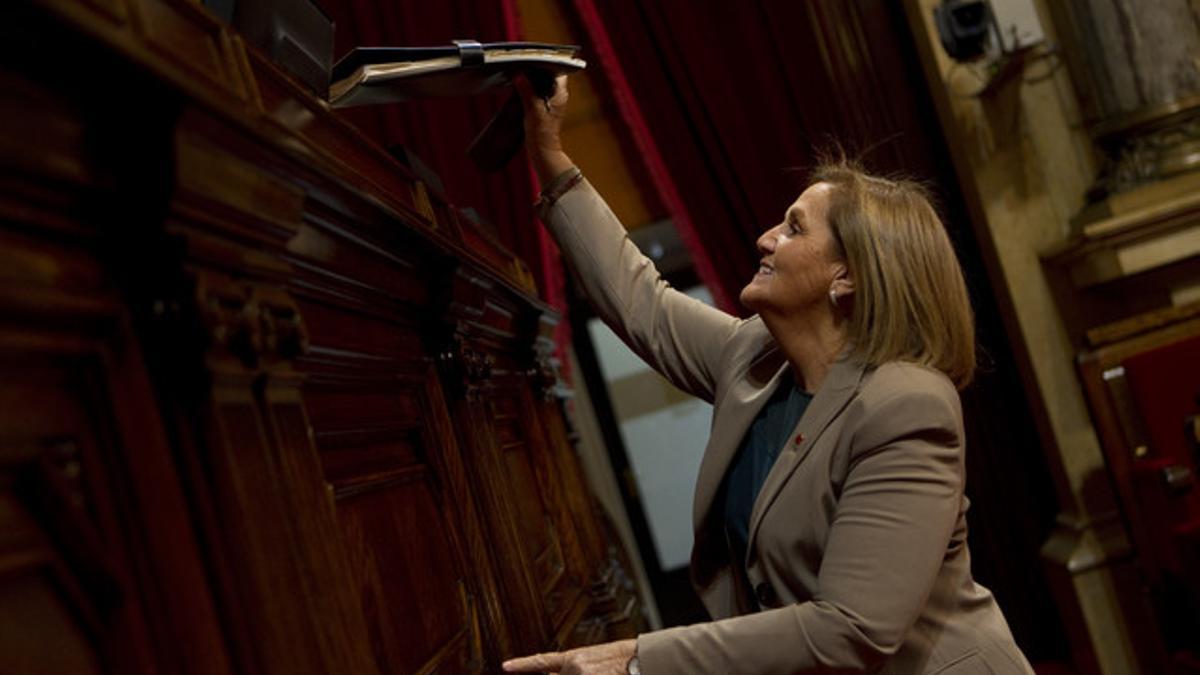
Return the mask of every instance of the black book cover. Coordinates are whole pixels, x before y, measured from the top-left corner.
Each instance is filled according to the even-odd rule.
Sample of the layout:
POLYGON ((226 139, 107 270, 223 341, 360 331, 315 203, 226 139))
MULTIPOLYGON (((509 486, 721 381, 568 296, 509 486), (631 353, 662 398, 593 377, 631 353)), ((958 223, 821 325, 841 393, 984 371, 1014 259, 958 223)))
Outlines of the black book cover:
MULTIPOLYGON (((451 46, 421 47, 357 47, 337 62, 332 71, 329 102, 336 107, 390 103, 433 97, 474 95, 495 87, 509 84, 521 73, 528 78, 538 96, 547 97, 553 95, 555 75, 585 68, 585 62, 576 58, 577 46, 524 42, 481 43, 462 39, 451 46)), ((515 91, 502 108, 473 141, 467 153, 482 171, 500 170, 519 150, 524 136, 522 106, 515 91)))
POLYGON ((579 48, 575 46, 528 42, 479 43, 459 40, 457 45, 429 47, 362 47, 354 49, 336 63, 332 71, 329 101, 336 107, 393 102, 438 96, 474 95, 495 87, 510 83, 517 73, 535 70, 567 74, 583 68, 586 63, 574 57, 579 48))

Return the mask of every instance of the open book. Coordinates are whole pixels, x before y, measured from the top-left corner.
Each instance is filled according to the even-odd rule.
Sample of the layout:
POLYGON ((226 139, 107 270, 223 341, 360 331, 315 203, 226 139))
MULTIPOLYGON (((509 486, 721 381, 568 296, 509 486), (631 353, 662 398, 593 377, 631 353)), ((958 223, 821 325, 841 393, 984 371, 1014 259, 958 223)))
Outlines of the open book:
POLYGON ((585 67, 587 63, 575 57, 578 47, 563 45, 523 42, 481 43, 462 40, 445 47, 356 48, 340 60, 333 68, 329 93, 329 104, 339 107, 395 102, 435 96, 471 95, 510 82, 518 72, 535 70, 553 74, 574 72, 585 67))

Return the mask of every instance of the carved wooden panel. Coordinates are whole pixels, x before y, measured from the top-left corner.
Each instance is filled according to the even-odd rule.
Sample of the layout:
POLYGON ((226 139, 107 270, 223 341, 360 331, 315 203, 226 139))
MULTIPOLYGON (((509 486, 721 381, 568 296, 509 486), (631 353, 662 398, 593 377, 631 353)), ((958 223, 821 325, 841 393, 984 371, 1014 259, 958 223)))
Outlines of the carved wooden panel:
POLYGON ((577 433, 572 428, 568 409, 570 392, 562 391, 552 338, 558 318, 552 315, 541 315, 537 324, 533 364, 528 371, 532 418, 545 440, 544 463, 553 479, 547 487, 556 497, 557 504, 549 510, 559 531, 569 533, 578 546, 569 549, 569 564, 585 582, 585 594, 577 599, 574 610, 583 616, 570 616, 557 627, 556 643, 568 647, 632 637, 642 630, 634 584, 628 575, 629 562, 612 542, 618 538, 591 495, 574 448, 577 433))
MULTIPOLYGON (((479 580, 472 577, 460 521, 461 509, 447 487, 446 465, 455 463, 453 437, 445 439, 436 421, 446 415, 420 364, 405 363, 393 355, 350 351, 325 344, 322 367, 340 364, 339 374, 313 375, 303 393, 323 467, 338 514, 341 547, 349 561, 349 586, 359 594, 370 637, 370 650, 381 672, 481 672, 484 654, 479 580)), ((369 323, 346 314, 340 326, 344 329, 370 329, 369 323)))
POLYGON ((537 456, 542 447, 531 437, 530 418, 525 392, 513 387, 498 387, 485 403, 486 414, 490 422, 515 507, 519 540, 532 564, 532 573, 546 610, 554 626, 560 624, 579 590, 579 581, 568 576, 564 543, 551 515, 553 505, 543 493, 544 469, 540 471, 542 458, 537 456))
POLYGON ((0 144, 0 164, 8 169, 0 187, 0 270, 0 412, 0 642, 0 673, 133 672, 225 673, 230 668, 207 581, 165 435, 126 306, 100 257, 96 234, 103 213, 80 207, 96 194, 96 162, 82 155, 88 128, 68 97, 40 83, 5 73, 22 125, 4 125, 6 140, 0 144), (29 153, 29 138, 45 140, 47 153, 29 153))
POLYGON ((108 626, 129 622, 122 614, 131 614, 141 623, 127 568, 113 550, 98 522, 97 503, 92 495, 95 482, 104 478, 85 471, 84 454, 93 470, 97 461, 97 433, 87 422, 86 406, 72 396, 71 373, 50 363, 4 364, 0 395, 5 412, 5 437, 0 448, 0 528, 3 533, 0 557, 0 672, 97 673, 150 668, 143 625, 135 634, 141 648, 130 649, 125 661, 112 662, 107 652, 117 645, 118 634, 108 626))
POLYGON ((177 360, 203 359, 207 386, 198 391, 172 392, 183 423, 184 459, 189 465, 198 508, 212 516, 205 521, 206 535, 214 544, 213 557, 224 609, 228 613, 244 664, 259 662, 264 673, 374 672, 365 647, 366 633, 361 611, 354 596, 341 591, 347 572, 344 556, 327 544, 338 530, 298 389, 303 379, 292 369, 291 361, 308 349, 307 327, 296 303, 284 290, 266 283, 239 280, 211 270, 194 271, 196 317, 208 335, 204 354, 177 353, 177 360))
POLYGON ((562 503, 554 512, 560 529, 575 533, 580 547, 577 565, 586 581, 586 596, 579 599, 588 606, 578 608, 589 616, 583 621, 568 621, 560 626, 557 640, 566 647, 636 636, 641 628, 637 607, 636 592, 627 571, 629 562, 620 560, 617 549, 608 542, 616 540, 615 532, 606 530, 599 521, 604 517, 593 500, 571 443, 561 398, 551 397, 534 403, 540 409, 537 417, 547 438, 553 440, 548 446, 548 460, 553 463, 562 503))
POLYGON ((467 344, 459 348, 457 373, 469 382, 463 393, 455 417, 468 422, 457 427, 472 465, 488 469, 477 474, 475 486, 485 504, 482 515, 494 535, 508 544, 499 556, 501 565, 518 566, 523 574, 507 580, 506 594, 518 605, 529 605, 538 617, 536 626, 543 636, 525 634, 525 640, 540 640, 542 644, 563 644, 590 605, 585 593, 590 570, 584 558, 576 529, 561 492, 563 479, 549 449, 565 439, 547 437, 540 423, 530 378, 509 355, 485 351, 467 344))
POLYGON ((247 97, 247 89, 229 36, 221 23, 196 3, 183 0, 128 0, 136 13, 138 26, 147 45, 163 58, 174 62, 179 66, 206 80, 212 85, 225 88, 242 98, 247 97))
POLYGON ((123 0, 85 0, 85 4, 93 6, 97 11, 98 15, 117 23, 124 22, 128 17, 128 13, 123 0))
MULTIPOLYGON (((178 516, 175 499, 154 504, 165 511, 143 517, 136 510, 141 499, 152 496, 153 488, 130 486, 127 462, 138 454, 126 446, 119 414, 109 403, 110 397, 133 397, 138 395, 106 372, 115 360, 105 341, 51 331, 18 331, 8 327, 0 332, 0 557, 0 673, 89 673, 160 672, 191 647, 185 642, 166 651, 158 642, 180 627, 167 622, 153 573, 164 564, 181 562, 195 572, 196 559, 146 561, 170 533, 146 529, 145 519, 178 516)), ((198 603, 191 621, 206 617, 203 585, 170 592, 174 599, 198 603)), ((218 648, 187 670, 221 667, 224 658, 218 648)), ((173 532, 181 554, 196 553, 188 546, 186 529, 173 532)), ((184 568, 175 581, 197 582, 184 568)), ((170 486, 170 475, 156 477, 170 486)), ((212 638, 201 630, 193 638, 212 638)))
POLYGON ((609 638, 621 579, 591 510, 557 406, 555 373, 544 367, 546 307, 530 295, 525 266, 475 225, 465 226, 441 194, 416 182, 407 167, 365 140, 237 39, 199 5, 185 0, 43 0, 1 27, 9 51, 50 35, 78 38, 36 65, 5 62, 0 77, 9 96, 0 105, 0 340, 0 673, 362 674, 495 672, 507 656, 609 638), (151 91, 153 102, 120 109, 80 83, 100 74, 116 100, 151 91), (113 27, 121 12, 97 14, 100 7, 126 8, 130 21, 113 27))

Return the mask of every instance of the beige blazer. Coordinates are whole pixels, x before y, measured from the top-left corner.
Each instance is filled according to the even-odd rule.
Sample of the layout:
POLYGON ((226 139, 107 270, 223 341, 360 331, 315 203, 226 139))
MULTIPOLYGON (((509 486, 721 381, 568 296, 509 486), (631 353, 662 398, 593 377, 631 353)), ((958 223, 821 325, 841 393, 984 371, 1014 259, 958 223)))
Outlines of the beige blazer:
POLYGON ((972 580, 966 537, 962 417, 957 390, 943 374, 914 364, 892 363, 868 370, 845 358, 837 362, 820 387, 758 494, 751 517, 745 583, 731 564, 722 513, 712 502, 741 440, 788 366, 759 317, 741 320, 672 290, 634 245, 600 196, 584 181, 540 214, 600 316, 643 358, 679 388, 714 404, 712 433, 701 464, 694 501, 693 584, 715 621, 643 634, 638 639, 639 660, 644 674, 863 672, 902 673, 1032 673, 990 592, 972 580))

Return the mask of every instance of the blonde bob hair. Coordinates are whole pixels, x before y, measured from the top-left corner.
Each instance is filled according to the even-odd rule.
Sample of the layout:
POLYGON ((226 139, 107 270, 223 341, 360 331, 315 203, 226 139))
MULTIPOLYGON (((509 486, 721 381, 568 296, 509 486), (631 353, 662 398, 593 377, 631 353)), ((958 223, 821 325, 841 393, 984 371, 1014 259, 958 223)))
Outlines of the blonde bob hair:
POLYGON ((973 314, 960 265, 943 224, 922 184, 909 180, 895 180, 869 175, 853 162, 844 159, 823 163, 812 173, 812 181, 831 185, 828 220, 855 287, 847 331, 852 357, 868 365, 877 366, 890 361, 912 361, 942 371, 960 390, 970 383, 976 366, 973 314))

